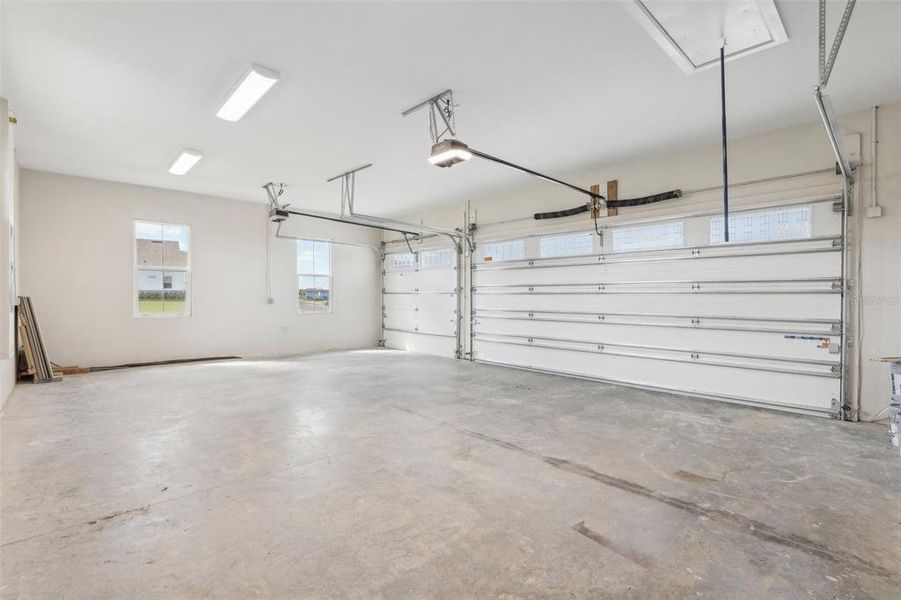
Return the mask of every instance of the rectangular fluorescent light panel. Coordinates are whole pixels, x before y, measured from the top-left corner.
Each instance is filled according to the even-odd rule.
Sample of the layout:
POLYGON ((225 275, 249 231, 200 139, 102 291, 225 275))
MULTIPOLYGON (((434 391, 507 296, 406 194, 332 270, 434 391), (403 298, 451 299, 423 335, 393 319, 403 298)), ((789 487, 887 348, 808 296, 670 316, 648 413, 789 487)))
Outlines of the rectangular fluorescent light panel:
POLYGON ((268 91, 273 85, 279 81, 279 72, 253 63, 250 68, 230 93, 215 115, 222 119, 234 122, 242 118, 268 91))
POLYGON ((783 24, 773 0, 738 0, 727 2, 708 2, 684 0, 634 0, 631 6, 633 14, 642 26, 663 49, 683 70, 689 74, 716 66, 719 61, 719 50, 723 36, 726 40, 726 59, 730 60, 751 54, 784 43, 788 38, 783 24))
POLYGON ((184 175, 202 158, 202 154, 198 151, 184 148, 172 163, 169 168, 169 172, 176 175, 184 175))

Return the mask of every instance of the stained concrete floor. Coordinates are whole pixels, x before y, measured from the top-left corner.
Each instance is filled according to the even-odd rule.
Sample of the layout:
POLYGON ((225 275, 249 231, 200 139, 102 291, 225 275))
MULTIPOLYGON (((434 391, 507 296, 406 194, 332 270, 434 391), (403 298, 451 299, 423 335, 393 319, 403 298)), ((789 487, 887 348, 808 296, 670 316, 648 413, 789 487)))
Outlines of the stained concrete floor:
POLYGON ((1 597, 5 598, 688 598, 898 598, 901 585, 901 461, 888 450, 885 427, 800 417, 453 360, 388 351, 365 351, 263 361, 248 360, 126 370, 69 377, 57 385, 19 385, 2 413, 1 597))

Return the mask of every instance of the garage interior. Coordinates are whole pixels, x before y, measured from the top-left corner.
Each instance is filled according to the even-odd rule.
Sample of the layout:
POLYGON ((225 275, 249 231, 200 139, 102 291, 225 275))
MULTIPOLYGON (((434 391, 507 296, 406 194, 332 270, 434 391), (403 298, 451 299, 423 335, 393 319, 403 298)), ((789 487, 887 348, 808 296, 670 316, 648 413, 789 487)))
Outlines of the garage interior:
POLYGON ((0 441, 0 598, 898 598, 901 573, 901 3, 889 1, 741 1, 625 0, 616 2, 1 2, 0 104, 9 117, 0 126, 3 270, 0 441))

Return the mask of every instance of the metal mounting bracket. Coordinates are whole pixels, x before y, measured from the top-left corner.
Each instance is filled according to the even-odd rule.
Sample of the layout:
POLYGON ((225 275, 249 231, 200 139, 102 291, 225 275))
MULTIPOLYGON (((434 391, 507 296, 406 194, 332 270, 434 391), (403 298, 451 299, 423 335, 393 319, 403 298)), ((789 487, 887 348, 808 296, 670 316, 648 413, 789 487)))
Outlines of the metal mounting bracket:
POLYGON ((361 166, 332 177, 326 180, 327 184, 341 178, 341 215, 350 214, 354 213, 355 176, 355 174, 358 172, 373 166, 371 162, 361 166))
POLYGON ((447 89, 403 111, 400 116, 405 117, 416 112, 421 109, 427 107, 429 108, 430 126, 430 133, 433 144, 440 142, 448 133, 451 138, 456 137, 455 122, 455 106, 452 89, 447 89), (439 116, 444 125, 444 130, 439 132, 438 120, 439 116))
POLYGON ((826 0, 819 0, 818 23, 818 31, 819 87, 825 87, 829 81, 839 49, 848 26, 849 21, 857 0, 848 0, 842 16, 828 56, 826 58, 826 0))

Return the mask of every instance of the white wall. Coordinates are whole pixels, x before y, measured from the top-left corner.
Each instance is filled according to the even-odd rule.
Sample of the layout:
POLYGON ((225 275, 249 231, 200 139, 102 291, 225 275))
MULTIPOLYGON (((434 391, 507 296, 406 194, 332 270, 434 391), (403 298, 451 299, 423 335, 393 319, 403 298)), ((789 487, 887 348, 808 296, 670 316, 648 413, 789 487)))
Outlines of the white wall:
MULTIPOLYGON (((857 209, 852 219, 852 261, 859 250, 862 264, 861 278, 852 275, 854 305, 862 308, 863 336, 853 335, 855 345, 860 341, 860 419, 869 419, 887 405, 887 366, 872 360, 880 356, 901 355, 901 174, 901 104, 896 103, 879 108, 878 195, 884 216, 877 219, 865 219, 863 205, 869 204, 872 158, 870 150, 870 111, 861 111, 838 118, 845 134, 860 133, 863 165, 859 172, 857 209)), ((589 170, 552 174, 584 187, 614 179, 619 181, 619 198, 635 197, 676 188, 691 190, 721 184, 721 148, 716 142, 702 148, 687 148, 677 153, 613 165, 600 165, 589 170)), ((811 123, 729 142, 730 183, 832 167, 834 160, 824 130, 811 100, 811 123)), ((481 238, 556 230, 587 229, 590 225, 585 216, 539 223, 528 219, 532 213, 574 207, 585 201, 584 196, 524 175, 521 187, 496 191, 469 199, 475 221, 479 224, 481 238), (526 216, 524 220, 497 226, 488 223, 526 216)), ((734 207, 790 197, 840 190, 840 179, 830 173, 736 188, 729 194, 734 207)), ((608 220, 610 224, 639 215, 661 214, 721 206, 722 199, 720 190, 692 194, 651 207, 620 210, 620 216, 608 220)), ((465 198, 460 203, 405 217, 437 226, 461 226, 465 198)), ((448 176, 467 167, 465 163, 448 170, 448 176)), ((851 358, 854 363, 858 346, 853 345, 851 358)), ((852 381, 851 392, 856 394, 857 381, 852 381)), ((503 157, 516 163, 516 156, 503 157)), ((540 170, 542 165, 525 165, 540 170)), ((857 326, 852 314, 852 328, 857 326)))
MULTIPOLYGON (((268 223, 266 205, 23 169, 21 173, 20 294, 32 296, 51 359, 58 364, 91 366, 222 355, 254 356, 279 355, 376 346, 380 331, 379 263, 370 249, 333 245, 333 312, 329 314, 296 314, 296 247, 294 241, 275 239, 271 241, 272 304, 267 304, 266 244, 268 223), (141 318, 133 316, 133 219, 191 225, 192 303, 190 318, 141 318)), ((378 243, 378 234, 369 230, 293 217, 282 233, 365 243, 378 243)))
POLYGON ((2 273, 0 289, 0 406, 5 401, 12 389, 15 381, 14 315, 12 301, 13 284, 9 272, 9 264, 15 260, 15 248, 11 249, 10 238, 16 219, 16 208, 17 170, 14 157, 13 127, 8 120, 9 105, 6 99, 0 98, 0 165, 0 195, 2 195, 2 218, 0 218, 0 269, 2 273))

